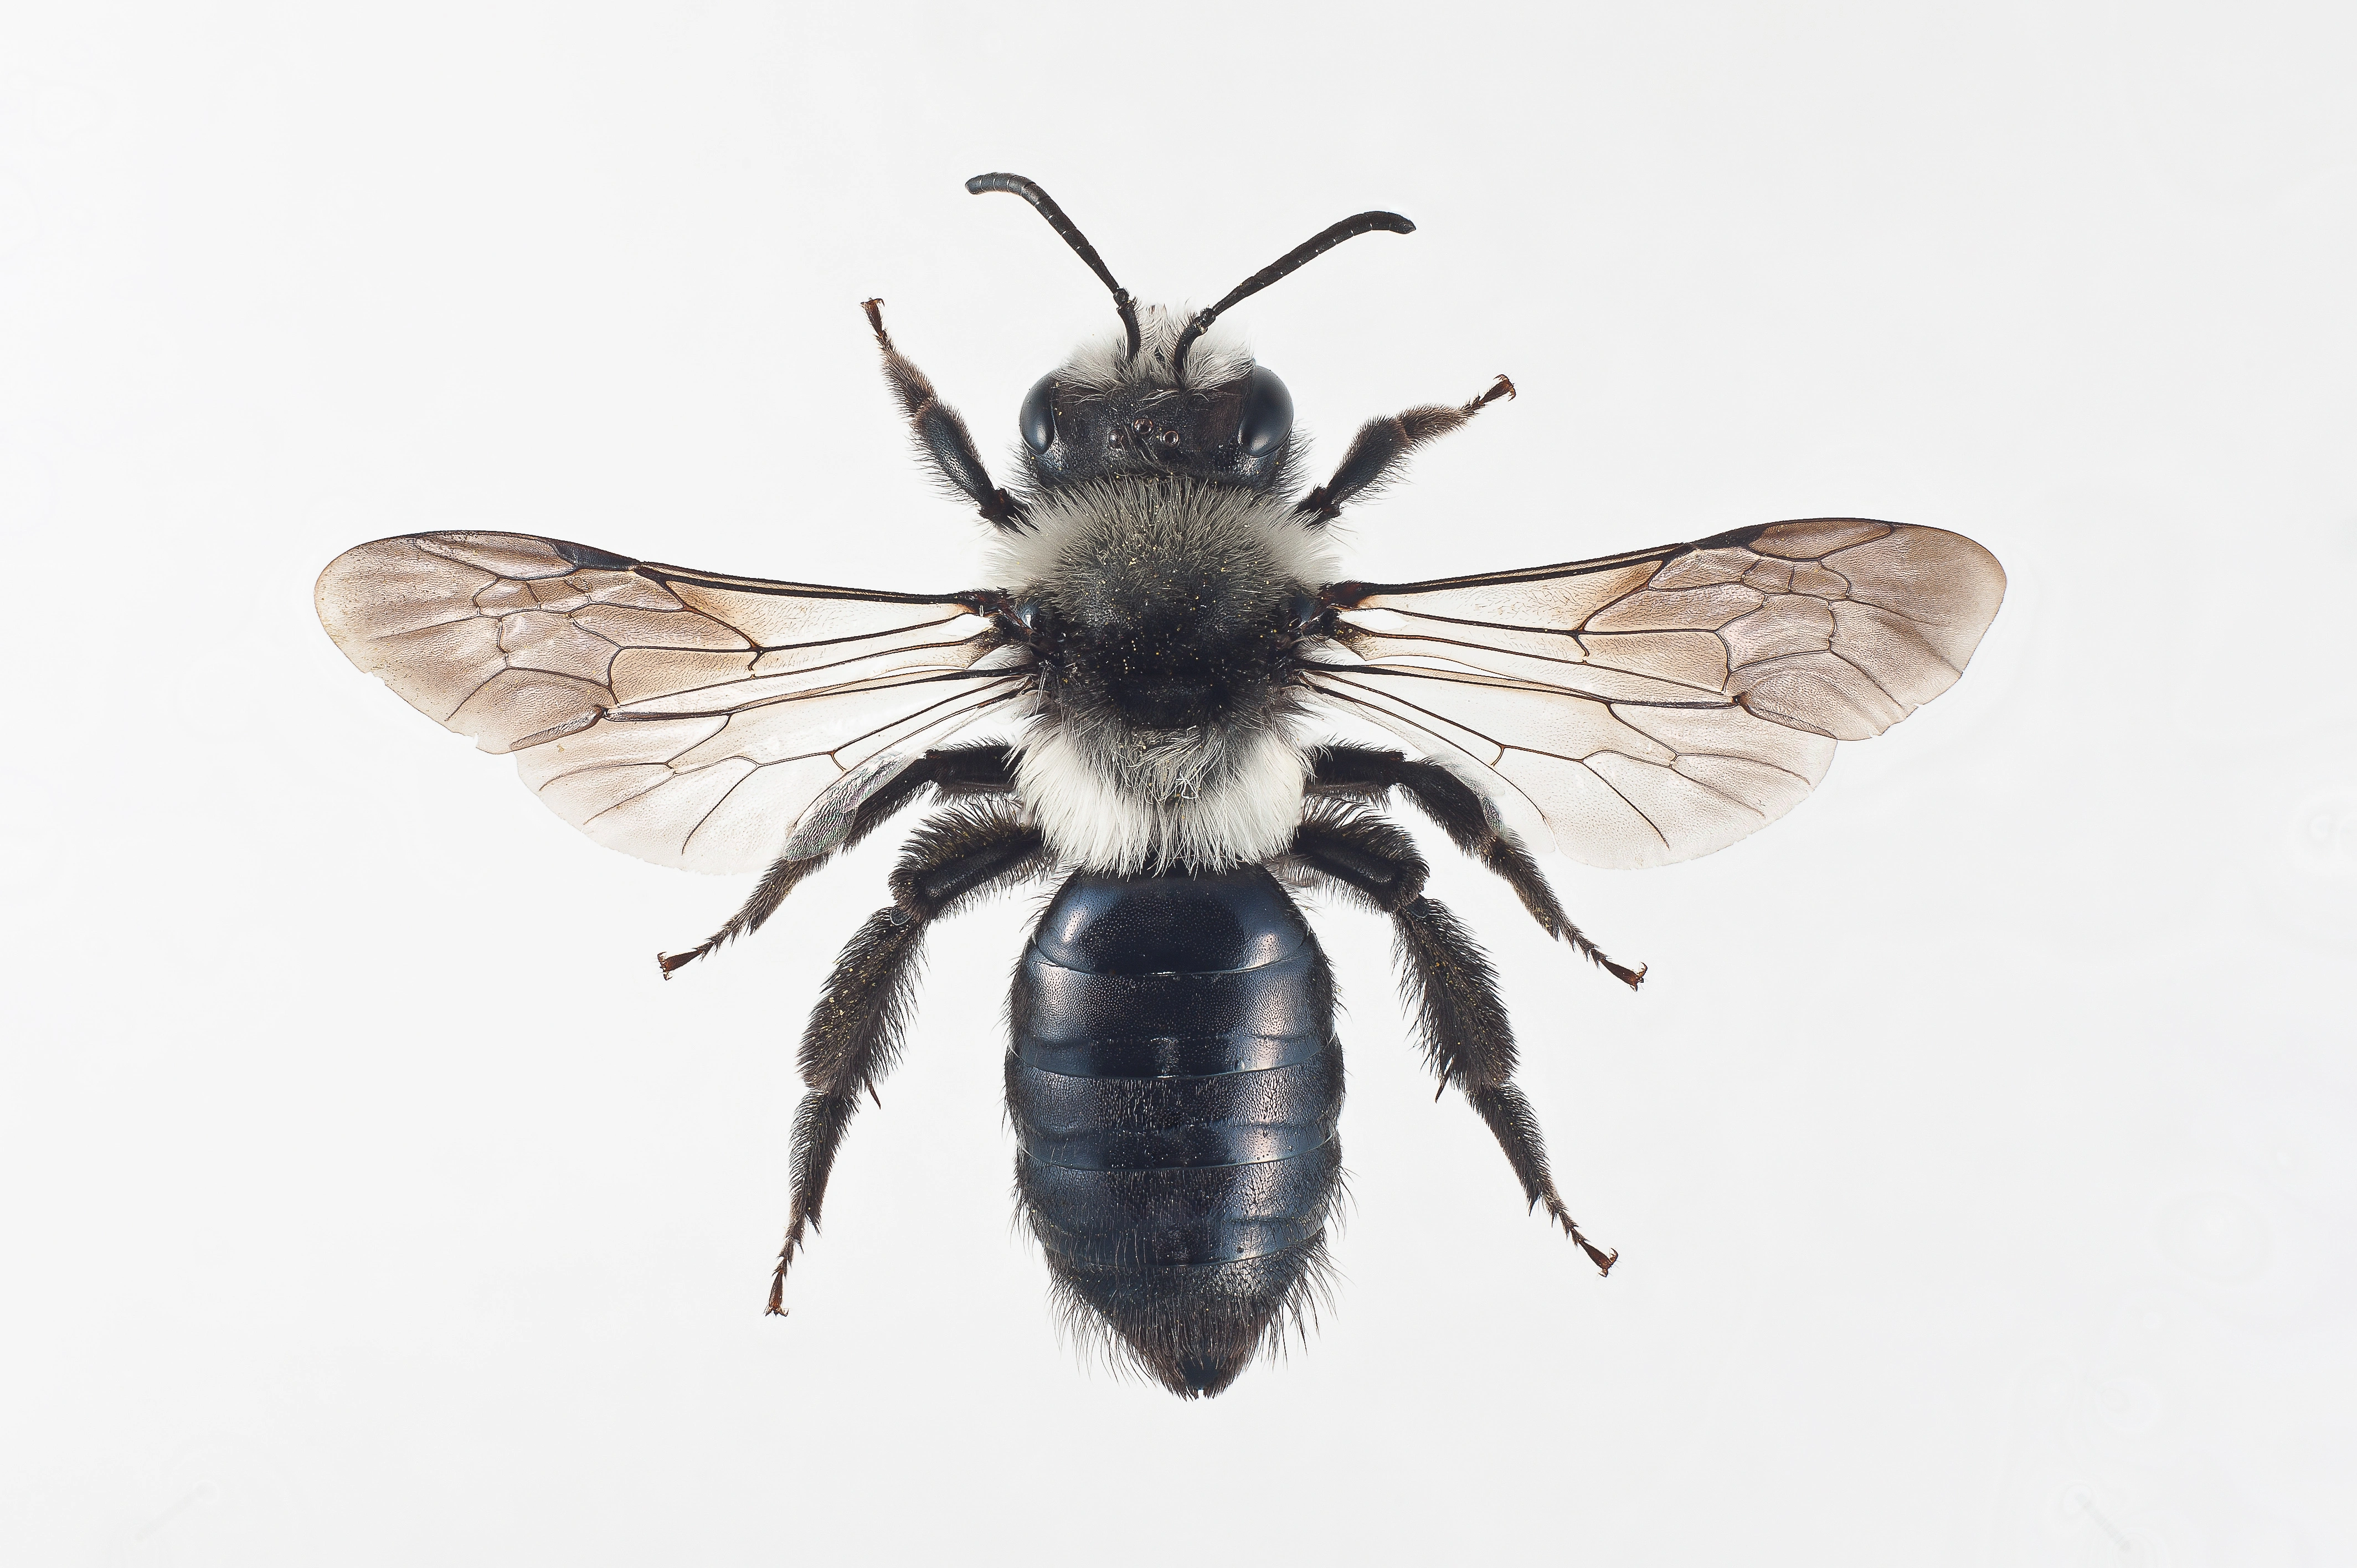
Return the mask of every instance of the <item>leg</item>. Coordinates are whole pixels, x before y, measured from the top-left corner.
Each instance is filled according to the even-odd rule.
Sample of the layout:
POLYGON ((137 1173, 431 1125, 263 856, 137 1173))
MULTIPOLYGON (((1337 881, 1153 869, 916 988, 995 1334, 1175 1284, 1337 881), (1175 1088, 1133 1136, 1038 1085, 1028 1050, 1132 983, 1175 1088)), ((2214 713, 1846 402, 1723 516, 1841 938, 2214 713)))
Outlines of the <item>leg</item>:
POLYGON ((1013 530, 1020 524, 1021 508, 1004 489, 995 487, 961 416, 940 401, 930 380, 893 346, 881 320, 881 299, 869 299, 862 306, 883 353, 886 379, 902 405, 916 436, 920 456, 940 481, 973 500, 985 520, 1003 529, 1013 530))
POLYGON ((1478 792, 1442 765, 1366 747, 1340 745, 1324 747, 1314 757, 1309 789, 1314 794, 1379 799, 1397 787, 1469 856, 1508 883, 1543 929, 1634 989, 1643 980, 1645 966, 1631 970, 1609 959, 1569 920, 1536 863, 1512 835, 1493 824, 1478 792))
POLYGON ((1415 447, 1458 428, 1493 400, 1515 395, 1512 381, 1501 374, 1492 386, 1474 400, 1458 407, 1425 406, 1370 421, 1361 427, 1331 478, 1305 497, 1295 509, 1316 524, 1323 524, 1338 517, 1346 503, 1383 483, 1415 447))
POLYGON ((863 1090, 875 1098, 875 1082, 895 1065, 908 1020, 921 939, 931 922, 971 898, 1041 868, 1044 852, 1041 837, 1002 801, 938 814, 925 823, 909 843, 890 881, 894 904, 871 918, 845 946, 806 1027, 798 1060, 808 1089, 793 1122, 790 1220, 772 1280, 767 1311, 783 1316, 782 1291, 789 1265, 818 1222, 829 1173, 863 1090))
POLYGON ((944 797, 1012 792, 1012 751, 1006 746, 985 745, 930 751, 912 760, 891 781, 862 802, 843 842, 822 854, 777 860, 765 873, 747 903, 707 940, 683 953, 657 955, 664 978, 737 937, 758 930, 800 883, 838 853, 856 844, 909 802, 919 790, 930 785, 944 797))
POLYGON ((1599 1250, 1583 1235, 1555 1187, 1534 1112, 1512 1079, 1519 1054, 1491 966, 1469 933, 1444 907, 1421 895, 1427 869, 1405 833, 1388 822, 1345 806, 1315 807, 1297 832, 1291 852, 1296 860, 1393 918, 1404 987, 1413 1004, 1426 1059, 1445 1089, 1455 1081, 1497 1137, 1533 1208, 1541 1205, 1601 1272, 1607 1273, 1619 1254, 1599 1250))

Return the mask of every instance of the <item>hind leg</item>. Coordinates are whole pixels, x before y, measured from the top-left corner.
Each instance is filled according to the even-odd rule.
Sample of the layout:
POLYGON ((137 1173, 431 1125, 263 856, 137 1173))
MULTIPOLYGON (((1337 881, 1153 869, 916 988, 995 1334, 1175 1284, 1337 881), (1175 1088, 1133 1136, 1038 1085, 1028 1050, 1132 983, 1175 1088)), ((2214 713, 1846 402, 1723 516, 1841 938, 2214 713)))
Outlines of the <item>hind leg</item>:
POLYGON ((1527 1100, 1512 1081, 1519 1055, 1492 969, 1470 934, 1446 908, 1422 895, 1427 867, 1405 834, 1390 823, 1357 810, 1315 807, 1297 831, 1289 853, 1296 861, 1394 919, 1395 952, 1427 1061, 1444 1089, 1455 1082, 1498 1139, 1532 1208, 1542 1206, 1602 1273, 1608 1273, 1619 1255, 1593 1245, 1572 1218, 1554 1184, 1537 1120, 1527 1100))
POLYGON ((797 1111, 792 1130, 791 1200, 789 1224, 774 1272, 767 1311, 783 1316, 782 1293, 788 1267, 818 1221, 831 1168, 863 1091, 875 1098, 875 1083, 896 1064, 909 1017, 922 938, 931 922, 973 897, 1036 872, 1045 864, 1039 831, 1022 823, 1010 805, 996 802, 979 808, 944 812, 928 821, 912 838, 890 880, 894 903, 871 918, 844 948, 803 1035, 799 1063, 808 1090, 797 1111))

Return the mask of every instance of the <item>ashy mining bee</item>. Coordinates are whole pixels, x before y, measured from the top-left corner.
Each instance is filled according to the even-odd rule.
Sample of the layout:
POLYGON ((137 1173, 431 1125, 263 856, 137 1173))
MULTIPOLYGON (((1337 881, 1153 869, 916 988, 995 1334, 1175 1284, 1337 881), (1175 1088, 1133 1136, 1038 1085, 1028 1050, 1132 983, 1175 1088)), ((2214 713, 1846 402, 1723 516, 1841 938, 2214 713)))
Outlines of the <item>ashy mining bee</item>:
POLYGON ((760 874, 751 898, 706 942, 661 961, 665 974, 759 926, 817 867, 930 790, 941 805, 912 836, 890 881, 892 898, 845 945, 802 1038, 790 1219, 769 1303, 818 1220, 829 1172, 856 1110, 899 1057, 920 942, 932 921, 994 888, 1059 875, 1015 976, 1006 1073, 1021 1207, 1067 1309, 1178 1395, 1215 1395, 1294 1325, 1326 1281, 1326 1230, 1339 1193, 1342 1071, 1329 966, 1286 886, 1320 884, 1390 918, 1426 1059, 1494 1131, 1527 1197, 1608 1271, 1555 1188, 1491 967, 1465 927, 1424 892, 1426 862, 1378 808, 1398 794, 1512 888, 1544 929, 1633 988, 1643 974, 1609 960, 1567 918, 1531 853, 1549 843, 1591 866, 1656 866, 1719 850, 1792 809, 1825 774, 1837 742, 1876 736, 1955 682, 1999 606, 2006 578, 1989 553, 1953 532, 1853 518, 1784 521, 1586 561, 1397 585, 1344 578, 1327 526, 1425 444, 1512 389, 1367 422, 1328 481, 1303 492, 1286 384, 1212 328, 1227 309, 1353 235, 1414 227, 1394 213, 1365 212, 1330 227, 1193 316, 1136 304, 1044 190, 1003 173, 967 184, 1028 199, 1113 292, 1119 328, 1039 380, 1022 403, 1014 480, 995 485, 964 424, 865 307, 924 463, 996 531, 992 585, 943 593, 856 590, 689 571, 533 535, 447 532, 377 541, 340 555, 318 579, 318 614, 346 655, 439 723, 507 754, 546 804, 605 845, 695 872, 760 874), (1337 742, 1319 724, 1338 713, 1387 725, 1407 752, 1337 742), (1009 721, 1005 744, 943 744, 986 716, 1009 721))

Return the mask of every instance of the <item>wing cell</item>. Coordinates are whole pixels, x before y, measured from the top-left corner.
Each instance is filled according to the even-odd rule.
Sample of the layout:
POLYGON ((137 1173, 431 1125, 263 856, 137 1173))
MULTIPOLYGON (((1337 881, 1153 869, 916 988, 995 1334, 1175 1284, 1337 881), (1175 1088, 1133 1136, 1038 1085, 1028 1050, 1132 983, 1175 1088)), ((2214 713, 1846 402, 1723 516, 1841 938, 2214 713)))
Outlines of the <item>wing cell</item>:
POLYGON ((1835 742, 1877 736, 1955 682, 2000 605, 2006 578, 1995 558, 1975 542, 1943 531, 1852 518, 1780 523, 1594 561, 1407 585, 1340 585, 1330 590, 1339 642, 1352 660, 1311 666, 1310 687, 1477 778, 1508 822, 1548 834, 1572 858, 1611 868, 1668 864, 1720 849, 1792 809, 1825 774, 1835 742))
POLYGON ((552 810, 603 843, 661 864, 722 874, 761 869, 779 853, 803 811, 847 774, 945 735, 1023 692, 1029 672, 989 660, 1003 645, 992 623, 960 599, 728 577, 632 560, 566 542, 511 533, 420 534, 362 544, 329 564, 315 593, 321 621, 342 651, 423 712, 489 751, 515 754, 521 777, 552 810))

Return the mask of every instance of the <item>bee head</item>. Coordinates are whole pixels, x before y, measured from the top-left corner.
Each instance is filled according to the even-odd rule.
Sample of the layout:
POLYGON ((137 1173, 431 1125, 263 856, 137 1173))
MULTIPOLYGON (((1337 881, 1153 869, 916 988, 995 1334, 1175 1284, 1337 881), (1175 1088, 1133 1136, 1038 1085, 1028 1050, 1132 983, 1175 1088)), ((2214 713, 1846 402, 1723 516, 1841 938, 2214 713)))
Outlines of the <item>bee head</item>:
POLYGON ((1035 183, 1020 176, 990 173, 967 181, 969 192, 1002 191, 1020 196, 1035 207, 1112 293, 1121 323, 1119 338, 1087 349, 1032 387, 1018 416, 1035 490, 1127 475, 1183 476, 1257 491, 1281 487, 1294 449, 1292 398, 1283 381, 1236 346, 1209 334, 1222 312, 1350 238, 1375 231, 1411 233, 1415 225, 1396 214, 1371 210, 1336 223, 1237 285, 1215 305, 1187 317, 1157 307, 1140 308, 1054 201, 1035 183))
POLYGON ((1183 362, 1178 354, 1189 320, 1157 306, 1138 311, 1139 348, 1130 350, 1124 333, 1088 346, 1032 386, 1018 416, 1034 489, 1124 475, 1183 475, 1262 491, 1282 485, 1293 450, 1293 400, 1282 379, 1220 334, 1202 339, 1183 362))

